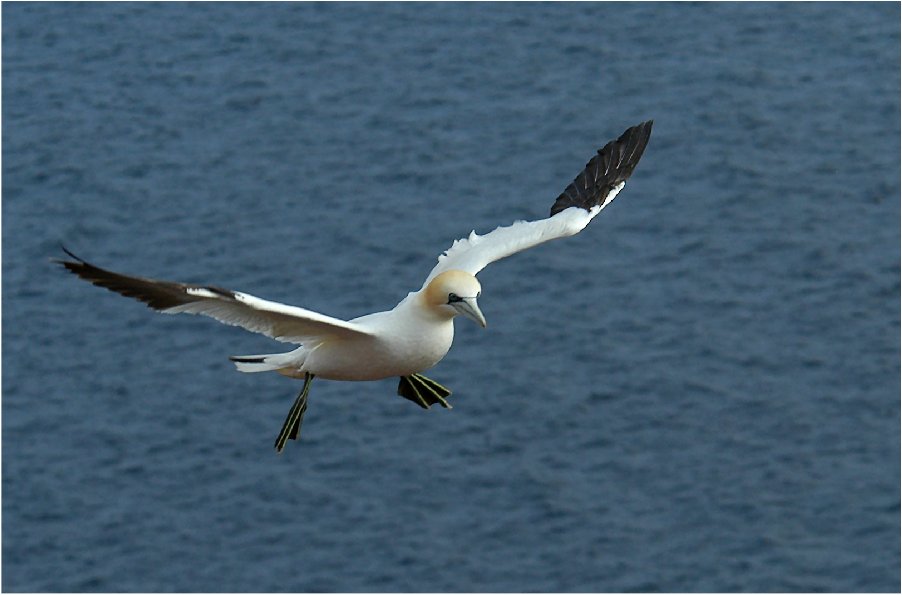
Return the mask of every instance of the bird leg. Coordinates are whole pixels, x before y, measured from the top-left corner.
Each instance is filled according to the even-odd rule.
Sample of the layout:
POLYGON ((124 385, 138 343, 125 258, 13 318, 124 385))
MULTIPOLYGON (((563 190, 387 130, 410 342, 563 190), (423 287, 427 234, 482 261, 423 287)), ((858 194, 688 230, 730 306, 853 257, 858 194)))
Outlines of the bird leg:
POLYGON ((447 402, 446 398, 450 396, 452 391, 438 383, 418 373, 400 377, 400 381, 397 394, 411 401, 422 407, 427 409, 432 405, 437 403, 446 408, 451 408, 451 405, 447 402))
POLYGON ((297 440, 300 434, 300 429, 303 418, 307 408, 307 400, 310 385, 315 375, 308 372, 305 375, 303 388, 293 404, 277 437, 275 443, 275 447, 278 453, 282 451, 288 439, 297 440))

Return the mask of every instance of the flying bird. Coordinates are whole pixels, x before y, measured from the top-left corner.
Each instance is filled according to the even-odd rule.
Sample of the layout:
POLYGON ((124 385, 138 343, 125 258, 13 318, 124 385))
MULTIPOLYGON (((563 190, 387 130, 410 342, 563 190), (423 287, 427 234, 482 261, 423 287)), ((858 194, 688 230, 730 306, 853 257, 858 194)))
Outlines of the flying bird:
POLYGON ((95 285, 141 301, 152 309, 168 314, 199 314, 298 346, 291 351, 273 354, 234 356, 230 358, 240 372, 275 372, 304 381, 302 390, 296 398, 274 443, 280 453, 289 439, 298 439, 313 377, 341 381, 367 381, 399 376, 398 394, 426 409, 436 404, 449 409, 450 390, 421 373, 440 362, 452 346, 455 316, 461 315, 486 328, 486 320, 477 303, 482 290, 476 275, 490 263, 545 242, 577 234, 618 195, 639 161, 651 136, 652 120, 628 128, 621 136, 598 150, 575 180, 557 197, 547 218, 504 225, 482 236, 472 231, 468 237, 456 240, 440 257, 419 290, 411 292, 390 311, 377 312, 346 321, 301 308, 214 286, 171 282, 120 274, 90 264, 63 247, 71 260, 56 261, 74 274, 95 285))

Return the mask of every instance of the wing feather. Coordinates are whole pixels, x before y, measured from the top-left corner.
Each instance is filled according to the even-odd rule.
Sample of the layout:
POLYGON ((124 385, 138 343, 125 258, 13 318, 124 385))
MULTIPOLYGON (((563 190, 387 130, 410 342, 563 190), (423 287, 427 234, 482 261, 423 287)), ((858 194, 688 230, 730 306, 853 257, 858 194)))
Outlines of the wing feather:
POLYGON ((606 206, 613 200, 624 186, 642 155, 649 139, 653 122, 649 120, 626 130, 619 138, 608 143, 589 161, 584 169, 554 202, 549 218, 532 221, 518 221, 511 225, 499 227, 487 234, 481 236, 473 232, 466 238, 455 240, 451 247, 441 255, 424 283, 424 287, 440 273, 454 269, 466 271, 474 275, 493 262, 548 241, 574 235, 583 229, 606 206))
POLYGON ((57 261, 77 276, 96 285, 143 302, 153 309, 168 314, 187 313, 207 316, 225 324, 236 326, 288 343, 302 343, 323 338, 338 337, 369 336, 371 332, 359 325, 297 307, 266 300, 244 293, 211 286, 193 285, 124 275, 100 268, 85 261, 63 248, 73 261, 57 261))
POLYGON ((635 167, 641 158, 650 137, 653 121, 649 120, 626 130, 620 137, 608 143, 589 161, 584 169, 556 200, 551 209, 552 216, 565 209, 574 206, 588 210, 597 205, 602 204, 602 200, 619 184, 625 182, 631 175, 635 167))
POLYGON ((586 226, 595 213, 579 209, 568 209, 549 218, 535 221, 519 221, 507 226, 499 227, 486 235, 479 235, 473 232, 466 238, 455 240, 451 247, 443 254, 439 256, 438 264, 432 270, 424 283, 424 287, 435 277, 441 273, 452 269, 465 271, 475 275, 490 263, 548 241, 576 234, 586 226))

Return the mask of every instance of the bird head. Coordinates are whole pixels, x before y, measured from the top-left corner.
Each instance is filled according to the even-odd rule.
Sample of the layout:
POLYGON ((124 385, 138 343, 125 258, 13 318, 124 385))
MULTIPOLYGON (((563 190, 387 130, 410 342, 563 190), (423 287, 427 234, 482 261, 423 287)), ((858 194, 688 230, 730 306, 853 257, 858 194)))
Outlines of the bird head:
POLYGON ((474 321, 484 328, 486 327, 486 321, 478 306, 477 301, 481 291, 480 284, 474 275, 460 270, 451 270, 442 273, 435 277, 428 285, 425 292, 425 302, 431 307, 452 317, 461 314, 474 321))

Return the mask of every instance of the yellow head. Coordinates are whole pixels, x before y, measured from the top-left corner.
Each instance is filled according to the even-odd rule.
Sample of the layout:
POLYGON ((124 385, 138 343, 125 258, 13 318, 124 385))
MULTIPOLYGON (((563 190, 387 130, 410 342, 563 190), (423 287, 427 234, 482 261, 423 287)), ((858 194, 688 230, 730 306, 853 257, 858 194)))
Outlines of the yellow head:
POLYGON ((450 270, 437 275, 427 286, 424 293, 424 300, 427 306, 446 313, 451 317, 461 313, 485 328, 487 322, 478 307, 477 300, 481 291, 480 284, 474 275, 460 270, 450 270))

